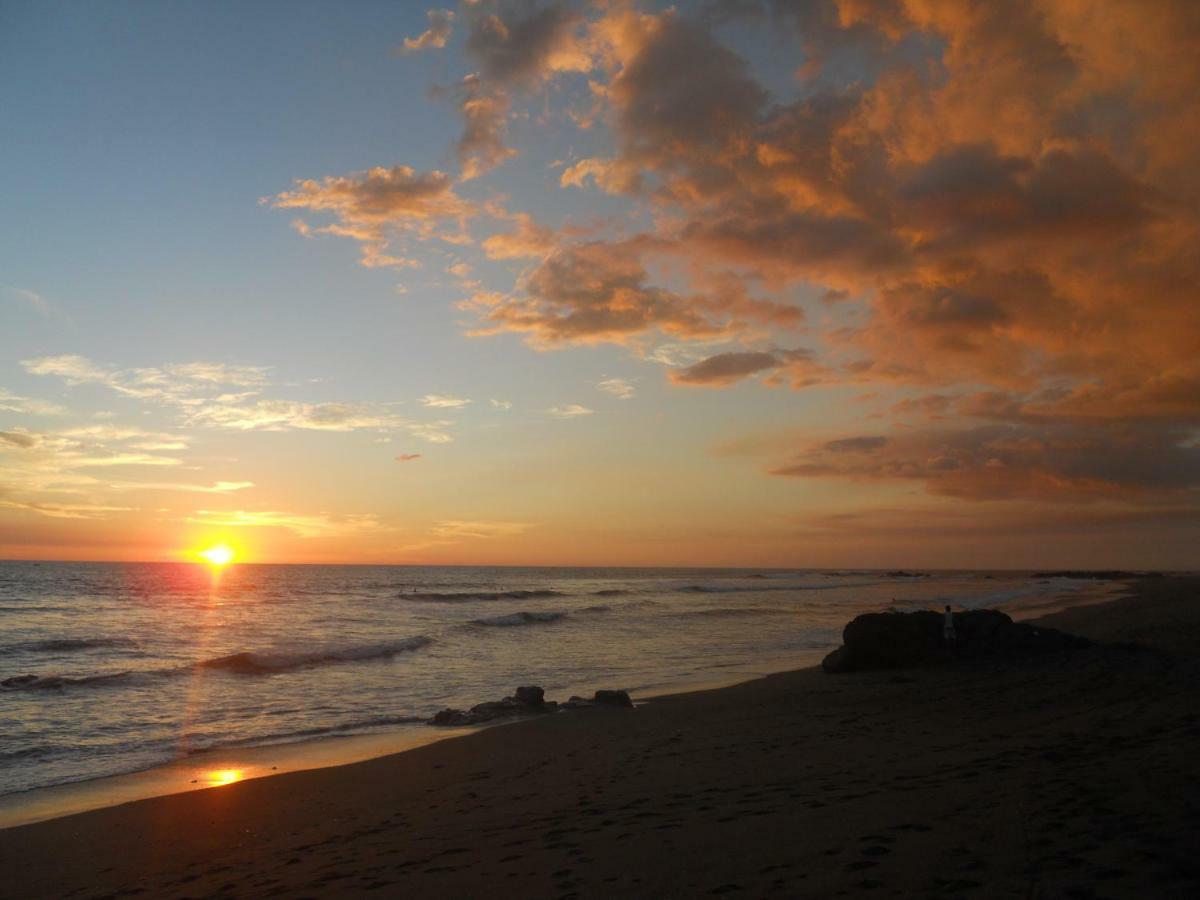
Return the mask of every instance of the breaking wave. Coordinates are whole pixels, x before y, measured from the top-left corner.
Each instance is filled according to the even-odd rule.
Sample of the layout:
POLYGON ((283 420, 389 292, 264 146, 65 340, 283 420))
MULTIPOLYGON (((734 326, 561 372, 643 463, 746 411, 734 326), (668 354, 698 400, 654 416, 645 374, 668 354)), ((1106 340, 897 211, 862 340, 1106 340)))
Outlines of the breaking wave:
POLYGON ((475 591, 459 592, 402 592, 396 595, 399 599, 437 603, 474 602, 485 602, 503 600, 521 600, 564 596, 561 592, 547 589, 519 590, 484 592, 475 591))
POLYGON ((41 676, 29 674, 10 677, 0 681, 0 687, 9 690, 45 690, 62 689, 68 687, 101 687, 112 686, 126 681, 136 674, 141 673, 125 672, 99 674, 90 676, 74 677, 54 675, 41 676))
POLYGON ((123 685, 138 680, 183 676, 198 670, 212 669, 243 675, 267 675, 317 666, 388 658, 424 647, 433 641, 428 636, 419 636, 398 641, 364 645, 324 648, 301 652, 259 652, 245 651, 174 668, 97 674, 88 676, 38 675, 29 674, 10 677, 0 681, 0 688, 7 690, 40 690, 85 687, 103 687, 123 685))
POLYGON ((17 645, 13 648, 30 652, 71 652, 95 649, 118 648, 133 648, 138 646, 137 642, 131 639, 114 637, 82 638, 75 639, 67 638, 42 640, 17 645))
POLYGON ((748 607, 718 607, 707 609, 683 611, 675 614, 677 617, 684 618, 698 617, 703 618, 732 618, 765 615, 796 615, 792 610, 770 607, 748 607))
POLYGON ((884 582, 869 581, 867 582, 828 584, 795 584, 743 586, 725 586, 693 584, 684 586, 676 590, 681 593, 715 594, 778 591, 813 591, 875 586, 884 582))
POLYGON ((546 624, 565 619, 568 613, 557 611, 544 611, 538 612, 522 611, 506 615, 473 620, 472 624, 490 627, 511 627, 530 624, 546 624))
POLYGON ((215 669, 249 675, 269 674, 329 664, 388 658, 403 653, 419 649, 432 643, 432 639, 424 635, 393 642, 333 648, 323 648, 297 653, 265 652, 241 652, 197 663, 198 668, 215 669))

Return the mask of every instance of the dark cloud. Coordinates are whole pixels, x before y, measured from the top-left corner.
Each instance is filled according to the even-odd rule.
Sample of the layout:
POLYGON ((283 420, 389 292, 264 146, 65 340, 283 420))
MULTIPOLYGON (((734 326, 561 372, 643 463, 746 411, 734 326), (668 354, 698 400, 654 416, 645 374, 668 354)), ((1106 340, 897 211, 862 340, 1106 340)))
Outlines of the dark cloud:
POLYGON ((669 377, 673 383, 685 385, 727 386, 742 380, 754 374, 778 368, 781 364, 781 360, 770 352, 729 352, 710 357, 691 366, 671 372, 669 377))
POLYGON ((1158 427, 1061 425, 1057 426, 998 425, 959 429, 941 429, 900 433, 886 440, 877 437, 841 439, 805 448, 788 462, 771 469, 771 474, 796 477, 832 477, 865 480, 917 481, 931 493, 973 500, 1002 500, 1016 497, 1051 501, 1188 492, 1200 486, 1200 448, 1179 430, 1158 427))
POLYGON ((36 436, 34 435, 22 432, 16 432, 0 431, 0 441, 19 448, 26 449, 33 447, 38 443, 36 436))
POLYGON ((675 159, 687 159, 704 148, 723 148, 729 140, 751 127, 768 96, 750 74, 745 61, 714 40, 706 27, 672 11, 626 24, 615 43, 622 64, 608 87, 627 155, 669 167, 675 159))
POLYGON ((490 2, 484 1, 466 6, 467 30, 466 51, 480 65, 480 71, 466 77, 459 86, 459 106, 464 122, 464 129, 457 146, 463 179, 473 179, 491 170, 517 154, 504 142, 513 91, 533 87, 560 71, 583 71, 591 67, 590 57, 578 46, 577 28, 583 19, 568 3, 490 2))
POLYGON ((1086 148, 1075 152, 1052 150, 1035 158, 1001 156, 994 145, 973 144, 951 148, 918 167, 896 190, 898 206, 909 222, 929 235, 928 242, 942 252, 957 251, 986 242, 1003 240, 1042 241, 1090 240, 1133 231, 1150 219, 1150 191, 1103 154, 1086 148))
POLYGON ((466 78, 459 87, 461 93, 460 108, 464 123, 463 131, 458 143, 458 156, 464 180, 473 179, 496 167, 516 153, 505 144, 505 123, 509 110, 510 102, 506 92, 494 89, 472 74, 466 78))
POLYGON ((559 245, 526 274, 513 295, 480 294, 466 304, 481 316, 480 334, 511 331, 527 333, 535 345, 587 344, 601 342, 624 343, 659 332, 677 338, 708 339, 741 333, 750 321, 787 326, 798 323, 803 315, 797 308, 750 297, 744 289, 732 290, 719 283, 702 295, 686 295, 653 285, 642 258, 649 251, 645 242, 636 239, 622 242, 597 241, 559 245))
POLYGON ((851 453, 868 452, 878 450, 887 445, 889 439, 884 436, 862 436, 828 441, 823 445, 823 449, 835 453, 851 453))
POLYGON ((480 64, 482 77, 502 88, 537 81, 555 65, 556 57, 573 53, 574 29, 582 19, 567 3, 555 2, 539 5, 527 2, 484 2, 471 5, 466 49, 480 64))

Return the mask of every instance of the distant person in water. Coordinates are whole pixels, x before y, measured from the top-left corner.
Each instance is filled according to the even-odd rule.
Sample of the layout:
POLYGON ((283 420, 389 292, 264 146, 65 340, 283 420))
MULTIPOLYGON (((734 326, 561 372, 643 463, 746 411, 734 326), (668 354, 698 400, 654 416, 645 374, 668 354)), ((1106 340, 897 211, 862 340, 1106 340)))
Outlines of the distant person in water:
POLYGON ((947 604, 944 610, 943 639, 945 644, 953 647, 956 643, 956 631, 951 607, 947 604))

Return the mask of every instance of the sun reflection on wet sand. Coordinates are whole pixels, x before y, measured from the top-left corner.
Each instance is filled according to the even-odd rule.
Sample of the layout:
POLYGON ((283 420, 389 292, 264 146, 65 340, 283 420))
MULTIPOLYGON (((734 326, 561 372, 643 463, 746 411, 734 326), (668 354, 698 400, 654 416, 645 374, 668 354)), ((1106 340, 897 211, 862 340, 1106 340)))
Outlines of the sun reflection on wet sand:
POLYGON ((244 776, 243 770, 237 769, 221 769, 207 772, 204 779, 210 784, 214 786, 220 786, 230 784, 242 780, 244 776))

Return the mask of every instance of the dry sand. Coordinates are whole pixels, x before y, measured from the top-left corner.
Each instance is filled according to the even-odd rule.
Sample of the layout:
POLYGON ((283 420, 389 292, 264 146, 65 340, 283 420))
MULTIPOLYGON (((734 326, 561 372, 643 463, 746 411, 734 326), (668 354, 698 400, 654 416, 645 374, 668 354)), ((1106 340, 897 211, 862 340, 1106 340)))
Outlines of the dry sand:
POLYGON ((808 669, 728 688, 659 699, 633 710, 584 710, 504 726, 386 758, 143 801, 0 832, 0 896, 17 898, 121 896, 698 897, 1200 897, 1200 664, 1200 579, 1150 579, 1135 584, 1131 598, 1055 614, 1046 623, 1106 641, 1135 641, 1050 659, 832 676, 808 669))

